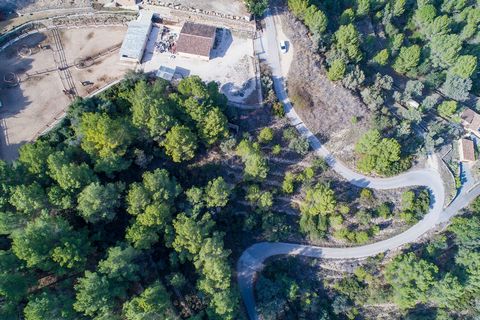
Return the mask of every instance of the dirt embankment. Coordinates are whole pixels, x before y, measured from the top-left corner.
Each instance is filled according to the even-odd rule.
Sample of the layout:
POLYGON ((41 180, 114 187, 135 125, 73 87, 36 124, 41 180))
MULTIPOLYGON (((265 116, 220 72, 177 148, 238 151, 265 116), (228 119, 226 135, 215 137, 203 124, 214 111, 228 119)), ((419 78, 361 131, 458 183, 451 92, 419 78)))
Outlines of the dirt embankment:
POLYGON ((287 11, 282 17, 282 23, 284 31, 291 41, 295 49, 294 58, 288 76, 288 85, 289 95, 294 103, 297 102, 295 109, 305 123, 336 156, 348 163, 353 163, 353 150, 355 142, 368 128, 370 116, 366 107, 351 91, 329 80, 326 76, 326 70, 322 65, 323 57, 315 52, 315 47, 305 26, 287 11))

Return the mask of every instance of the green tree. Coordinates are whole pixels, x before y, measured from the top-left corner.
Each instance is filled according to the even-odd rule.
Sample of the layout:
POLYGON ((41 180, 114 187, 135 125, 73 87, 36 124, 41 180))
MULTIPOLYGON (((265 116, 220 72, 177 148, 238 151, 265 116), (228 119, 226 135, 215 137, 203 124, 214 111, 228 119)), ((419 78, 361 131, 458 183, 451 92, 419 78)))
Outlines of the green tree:
POLYGON ((79 314, 73 310, 74 299, 67 294, 54 292, 50 290, 47 290, 30 298, 24 309, 25 320, 37 320, 58 319, 73 320, 79 318, 79 314))
POLYGON ((293 173, 291 172, 286 172, 282 185, 282 191, 287 194, 290 194, 294 192, 294 187, 295 177, 293 173))
POLYGON ((191 160, 195 156, 195 152, 197 148, 197 139, 195 135, 188 127, 181 125, 176 125, 166 134, 166 138, 162 144, 164 147, 167 155, 171 157, 174 162, 179 162, 191 160))
POLYGON ((477 69, 477 57, 476 57, 472 55, 462 55, 457 59, 455 63, 451 68, 450 70, 453 74, 465 79, 472 77, 476 71, 477 69))
POLYGON ((127 150, 133 139, 132 129, 129 121, 125 118, 112 119, 107 114, 101 113, 83 113, 78 129, 78 135, 82 137, 82 141, 81 145, 84 150, 94 158, 95 162, 95 169, 109 174, 126 169, 131 164, 125 157, 127 150))
POLYGON ((382 49, 384 50, 379 51, 373 58, 372 60, 379 65, 384 66, 388 63, 389 58, 389 54, 387 49, 382 49))
POLYGON ((106 276, 96 272, 85 271, 84 277, 79 278, 77 283, 74 287, 76 292, 76 300, 73 306, 75 310, 84 314, 87 316, 92 317, 98 316, 99 317, 107 315, 111 313, 115 306, 115 299, 125 295, 125 288, 121 286, 118 286, 111 282, 106 276))
POLYGON ((87 222, 94 223, 101 221, 112 221, 116 214, 116 209, 121 206, 121 193, 124 188, 123 184, 117 184, 110 183, 103 185, 97 182, 94 182, 83 189, 78 196, 78 209, 81 215, 87 222))
POLYGON ((427 4, 425 5, 417 7, 419 8, 415 11, 413 19, 417 26, 424 30, 431 23, 432 23, 435 18, 437 13, 436 10, 435 6, 432 4, 427 4))
POLYGON ((246 1, 247 8, 249 12, 258 17, 262 15, 268 7, 268 0, 246 0, 245 3, 246 1))
POLYGON ((343 11, 339 19, 339 24, 342 25, 347 25, 353 23, 355 19, 355 13, 352 8, 348 8, 343 11))
POLYGON ((406 0, 395 0, 393 4, 393 15, 398 17, 399 16, 403 15, 405 11, 406 0))
POLYGON ((439 35, 433 36, 429 44, 431 51, 431 55, 432 63, 436 66, 443 68, 448 68, 452 66, 458 58, 460 52, 462 48, 462 42, 458 35, 452 34, 448 34, 446 35, 439 35))
POLYGON ((393 67, 396 71, 403 74, 413 70, 413 69, 417 67, 420 60, 420 54, 421 50, 418 45, 413 45, 409 47, 402 47, 399 54, 394 62, 393 67))
POLYGON ((19 211, 29 214, 40 210, 46 208, 47 204, 47 198, 44 189, 36 182, 28 185, 19 185, 12 188, 12 192, 10 200, 10 203, 19 211))
POLYGON ((207 207, 223 207, 227 205, 230 195, 232 189, 230 185, 229 186, 221 176, 216 179, 209 181, 205 189, 205 200, 207 207))
POLYGON ((357 2, 356 0, 357 6, 356 11, 358 16, 364 16, 369 14, 370 13, 371 5, 371 1, 369 0, 358 0, 357 2))
POLYGON ((177 91, 185 96, 190 97, 194 97, 198 99, 204 99, 208 98, 208 93, 209 93, 208 89, 206 85, 199 76, 193 75, 195 76, 190 76, 181 80, 178 85, 177 91))
POLYGON ((49 174, 58 184, 61 188, 68 192, 74 192, 79 190, 91 183, 98 181, 98 178, 86 163, 77 164, 72 162, 71 158, 63 151, 53 153, 49 156, 47 162, 48 164, 49 174))
POLYGON ((302 20, 304 19, 307 9, 309 5, 309 1, 307 0, 288 0, 288 6, 292 13, 297 17, 302 20))
POLYGON ((445 81, 439 90, 448 97, 455 100, 464 101, 468 99, 470 91, 472 87, 472 80, 466 77, 466 79, 450 73, 448 73, 445 81))
POLYGON ((269 128, 271 127, 265 127, 267 128, 263 128, 259 133, 257 138, 259 143, 263 143, 262 144, 266 143, 270 143, 273 139, 274 134, 273 129, 269 128))
POLYGON ((431 39, 436 36, 441 35, 446 35, 451 32, 451 28, 450 26, 452 22, 450 18, 448 16, 444 15, 443 16, 439 16, 437 17, 423 29, 424 34, 428 37, 427 38, 431 39))
POLYGON ((327 19, 326 15, 314 5, 310 5, 306 10, 304 15, 304 19, 305 25, 309 28, 312 33, 319 35, 323 34, 326 30, 328 22, 327 19))
POLYGON ((170 300, 170 295, 164 286, 158 281, 157 281, 148 287, 139 295, 124 303, 123 308, 123 312, 127 320, 136 320, 161 319, 170 320, 179 319, 175 312, 170 300))
POLYGON ((225 138, 228 136, 228 121, 225 115, 221 112, 219 108, 214 108, 207 113, 203 120, 197 124, 201 139, 210 145, 216 143, 216 142, 225 138))
POLYGON ((140 258, 141 252, 128 245, 121 245, 119 246, 108 248, 107 258, 99 262, 97 270, 101 273, 106 275, 110 279, 114 279, 116 282, 125 283, 138 281, 140 272, 140 268, 136 261, 140 258))
POLYGON ((399 143, 394 138, 382 138, 380 132, 377 130, 370 130, 363 135, 357 143, 355 147, 356 151, 361 157, 358 163, 358 167, 361 171, 369 173, 373 171, 382 174, 388 174, 392 172, 393 168, 398 161, 400 161, 401 148, 399 143))
POLYGON ((135 127, 147 131, 150 137, 156 140, 160 139, 175 125, 179 123, 175 116, 177 109, 174 103, 170 103, 163 97, 165 89, 162 81, 158 80, 153 86, 150 86, 144 81, 137 82, 134 89, 128 97, 131 104, 132 118, 132 122, 135 127))
POLYGON ((342 59, 335 59, 332 63, 329 69, 327 74, 328 78, 332 81, 337 81, 343 79, 346 71, 346 66, 342 59))
POLYGON ((318 183, 315 187, 311 187, 306 189, 305 194, 305 198, 300 207, 302 214, 307 215, 315 216, 320 215, 325 215, 332 214, 335 210, 337 204, 335 194, 331 187, 327 184, 318 183))
POLYGON ((204 215, 199 221, 195 221, 195 219, 186 215, 185 213, 180 213, 175 219, 173 223, 175 231, 175 238, 173 244, 173 248, 180 253, 180 258, 183 259, 188 258, 190 259, 198 254, 203 245, 203 241, 210 233, 214 226, 214 222, 211 218, 209 214, 204 215))
POLYGON ((334 33, 336 48, 345 53, 349 59, 356 62, 361 60, 362 56, 360 49, 360 36, 358 32, 355 28, 353 24, 344 25, 340 26, 338 30, 334 33))
POLYGON ((28 267, 35 267, 47 271, 64 272, 65 268, 70 269, 80 269, 84 266, 90 247, 85 232, 74 231, 67 221, 60 217, 52 217, 43 215, 38 218, 28 223, 24 230, 19 231, 12 235, 12 250, 18 258, 25 261, 28 267))
POLYGON ((27 167, 28 171, 32 174, 34 174, 40 177, 46 176, 45 175, 47 167, 47 159, 49 155, 53 153, 53 148, 48 144, 50 143, 40 140, 38 140, 33 143, 29 143, 22 145, 19 149, 19 157, 18 161, 27 167))
POLYGON ((456 112, 458 105, 456 101, 450 100, 452 101, 445 101, 440 104, 437 108, 437 110, 440 116, 445 117, 450 117, 456 112))
POLYGON ((446 308, 455 309, 455 307, 461 298, 464 294, 465 290, 461 284, 458 278, 451 274, 452 273, 447 273, 441 280, 434 283, 433 287, 429 296, 429 300, 433 302, 437 305, 442 308, 446 308))
POLYGON ((388 264, 385 270, 385 278, 388 284, 392 286, 393 297, 394 301, 400 308, 405 309, 410 308, 419 303, 426 303, 429 299, 428 293, 435 282, 435 277, 438 272, 438 268, 434 265, 424 260, 417 258, 413 252, 400 255, 395 258, 392 262, 388 264))
POLYGON ((270 209, 273 204, 273 195, 271 192, 267 191, 262 191, 258 185, 253 185, 248 188, 246 196, 246 200, 250 202, 253 205, 258 207, 259 209, 264 210, 270 209))
POLYGON ((257 143, 252 143, 247 140, 242 140, 237 147, 236 152, 242 159, 245 165, 245 177, 248 179, 257 179, 261 180, 265 179, 268 173, 269 169, 267 162, 267 160, 261 152, 260 147, 257 143))

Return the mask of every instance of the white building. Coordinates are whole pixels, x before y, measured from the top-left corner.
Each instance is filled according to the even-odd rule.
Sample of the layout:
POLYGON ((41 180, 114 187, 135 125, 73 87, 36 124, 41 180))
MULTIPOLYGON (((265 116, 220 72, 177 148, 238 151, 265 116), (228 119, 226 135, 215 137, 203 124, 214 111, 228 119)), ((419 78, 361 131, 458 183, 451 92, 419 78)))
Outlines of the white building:
POLYGON ((152 22, 153 12, 147 11, 141 11, 139 18, 135 21, 131 21, 128 25, 128 29, 121 47, 120 52, 120 60, 125 61, 140 63, 142 59, 148 40, 152 27, 152 22))

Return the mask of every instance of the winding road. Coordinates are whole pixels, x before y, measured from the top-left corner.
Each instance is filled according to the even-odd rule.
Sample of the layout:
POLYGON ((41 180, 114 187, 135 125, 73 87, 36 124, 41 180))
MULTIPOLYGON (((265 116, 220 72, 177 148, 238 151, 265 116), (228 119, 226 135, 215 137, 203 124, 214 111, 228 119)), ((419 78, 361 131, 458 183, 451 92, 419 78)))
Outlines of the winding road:
MULTIPOLYGON (((308 139, 313 150, 317 154, 325 158, 327 162, 336 172, 353 185, 375 189, 391 189, 412 186, 424 186, 428 188, 431 196, 431 205, 430 210, 422 220, 404 232, 386 240, 362 246, 342 248, 319 247, 315 246, 276 242, 276 243, 263 242, 252 245, 243 252, 237 264, 237 278, 240 292, 248 314, 251 320, 257 320, 258 316, 255 305, 254 295, 255 275, 263 269, 265 260, 273 256, 284 255, 294 255, 318 258, 338 259, 363 258, 371 256, 394 249, 415 241, 438 225, 446 222, 477 197, 480 193, 480 185, 475 186, 469 190, 463 190, 448 207, 444 209, 445 195, 444 184, 438 171, 432 168, 413 170, 391 178, 371 178, 358 173, 347 167, 333 156, 320 142, 306 126, 294 110, 286 93, 279 52, 279 42, 286 39, 277 39, 277 26, 271 12, 267 12, 265 18, 266 28, 261 39, 257 41, 263 48, 258 52, 263 52, 272 70, 275 91, 279 99, 283 103, 286 114, 291 124, 296 127, 299 132, 308 139)), ((429 160, 437 161, 436 156, 432 155, 429 160)))

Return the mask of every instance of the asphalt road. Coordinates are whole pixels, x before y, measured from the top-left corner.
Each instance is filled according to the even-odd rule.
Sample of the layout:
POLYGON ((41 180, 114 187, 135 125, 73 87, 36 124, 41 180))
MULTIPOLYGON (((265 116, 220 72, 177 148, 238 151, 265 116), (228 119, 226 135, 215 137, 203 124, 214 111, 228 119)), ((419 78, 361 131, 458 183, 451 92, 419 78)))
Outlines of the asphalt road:
POLYGON ((343 248, 320 247, 280 242, 274 243, 263 242, 252 245, 243 252, 237 264, 237 277, 241 295, 250 319, 257 320, 258 316, 255 306, 254 289, 256 274, 263 269, 265 260, 273 256, 282 255, 296 255, 317 258, 342 259, 355 258, 364 258, 394 249, 415 241, 439 224, 446 222, 477 197, 480 193, 480 184, 469 190, 463 190, 448 207, 444 210, 445 195, 443 182, 439 173, 432 168, 411 171, 391 178, 371 178, 358 173, 347 167, 330 153, 304 124, 293 108, 287 95, 279 55, 279 39, 277 39, 277 26, 271 14, 267 13, 265 18, 266 28, 262 38, 256 42, 258 52, 263 52, 272 70, 275 91, 279 99, 283 103, 286 114, 291 124, 296 127, 299 132, 308 139, 313 150, 319 155, 325 158, 328 164, 345 179, 356 186, 377 189, 391 189, 412 186, 424 186, 428 188, 431 198, 431 206, 430 210, 423 219, 406 231, 389 239, 362 246, 343 248))

